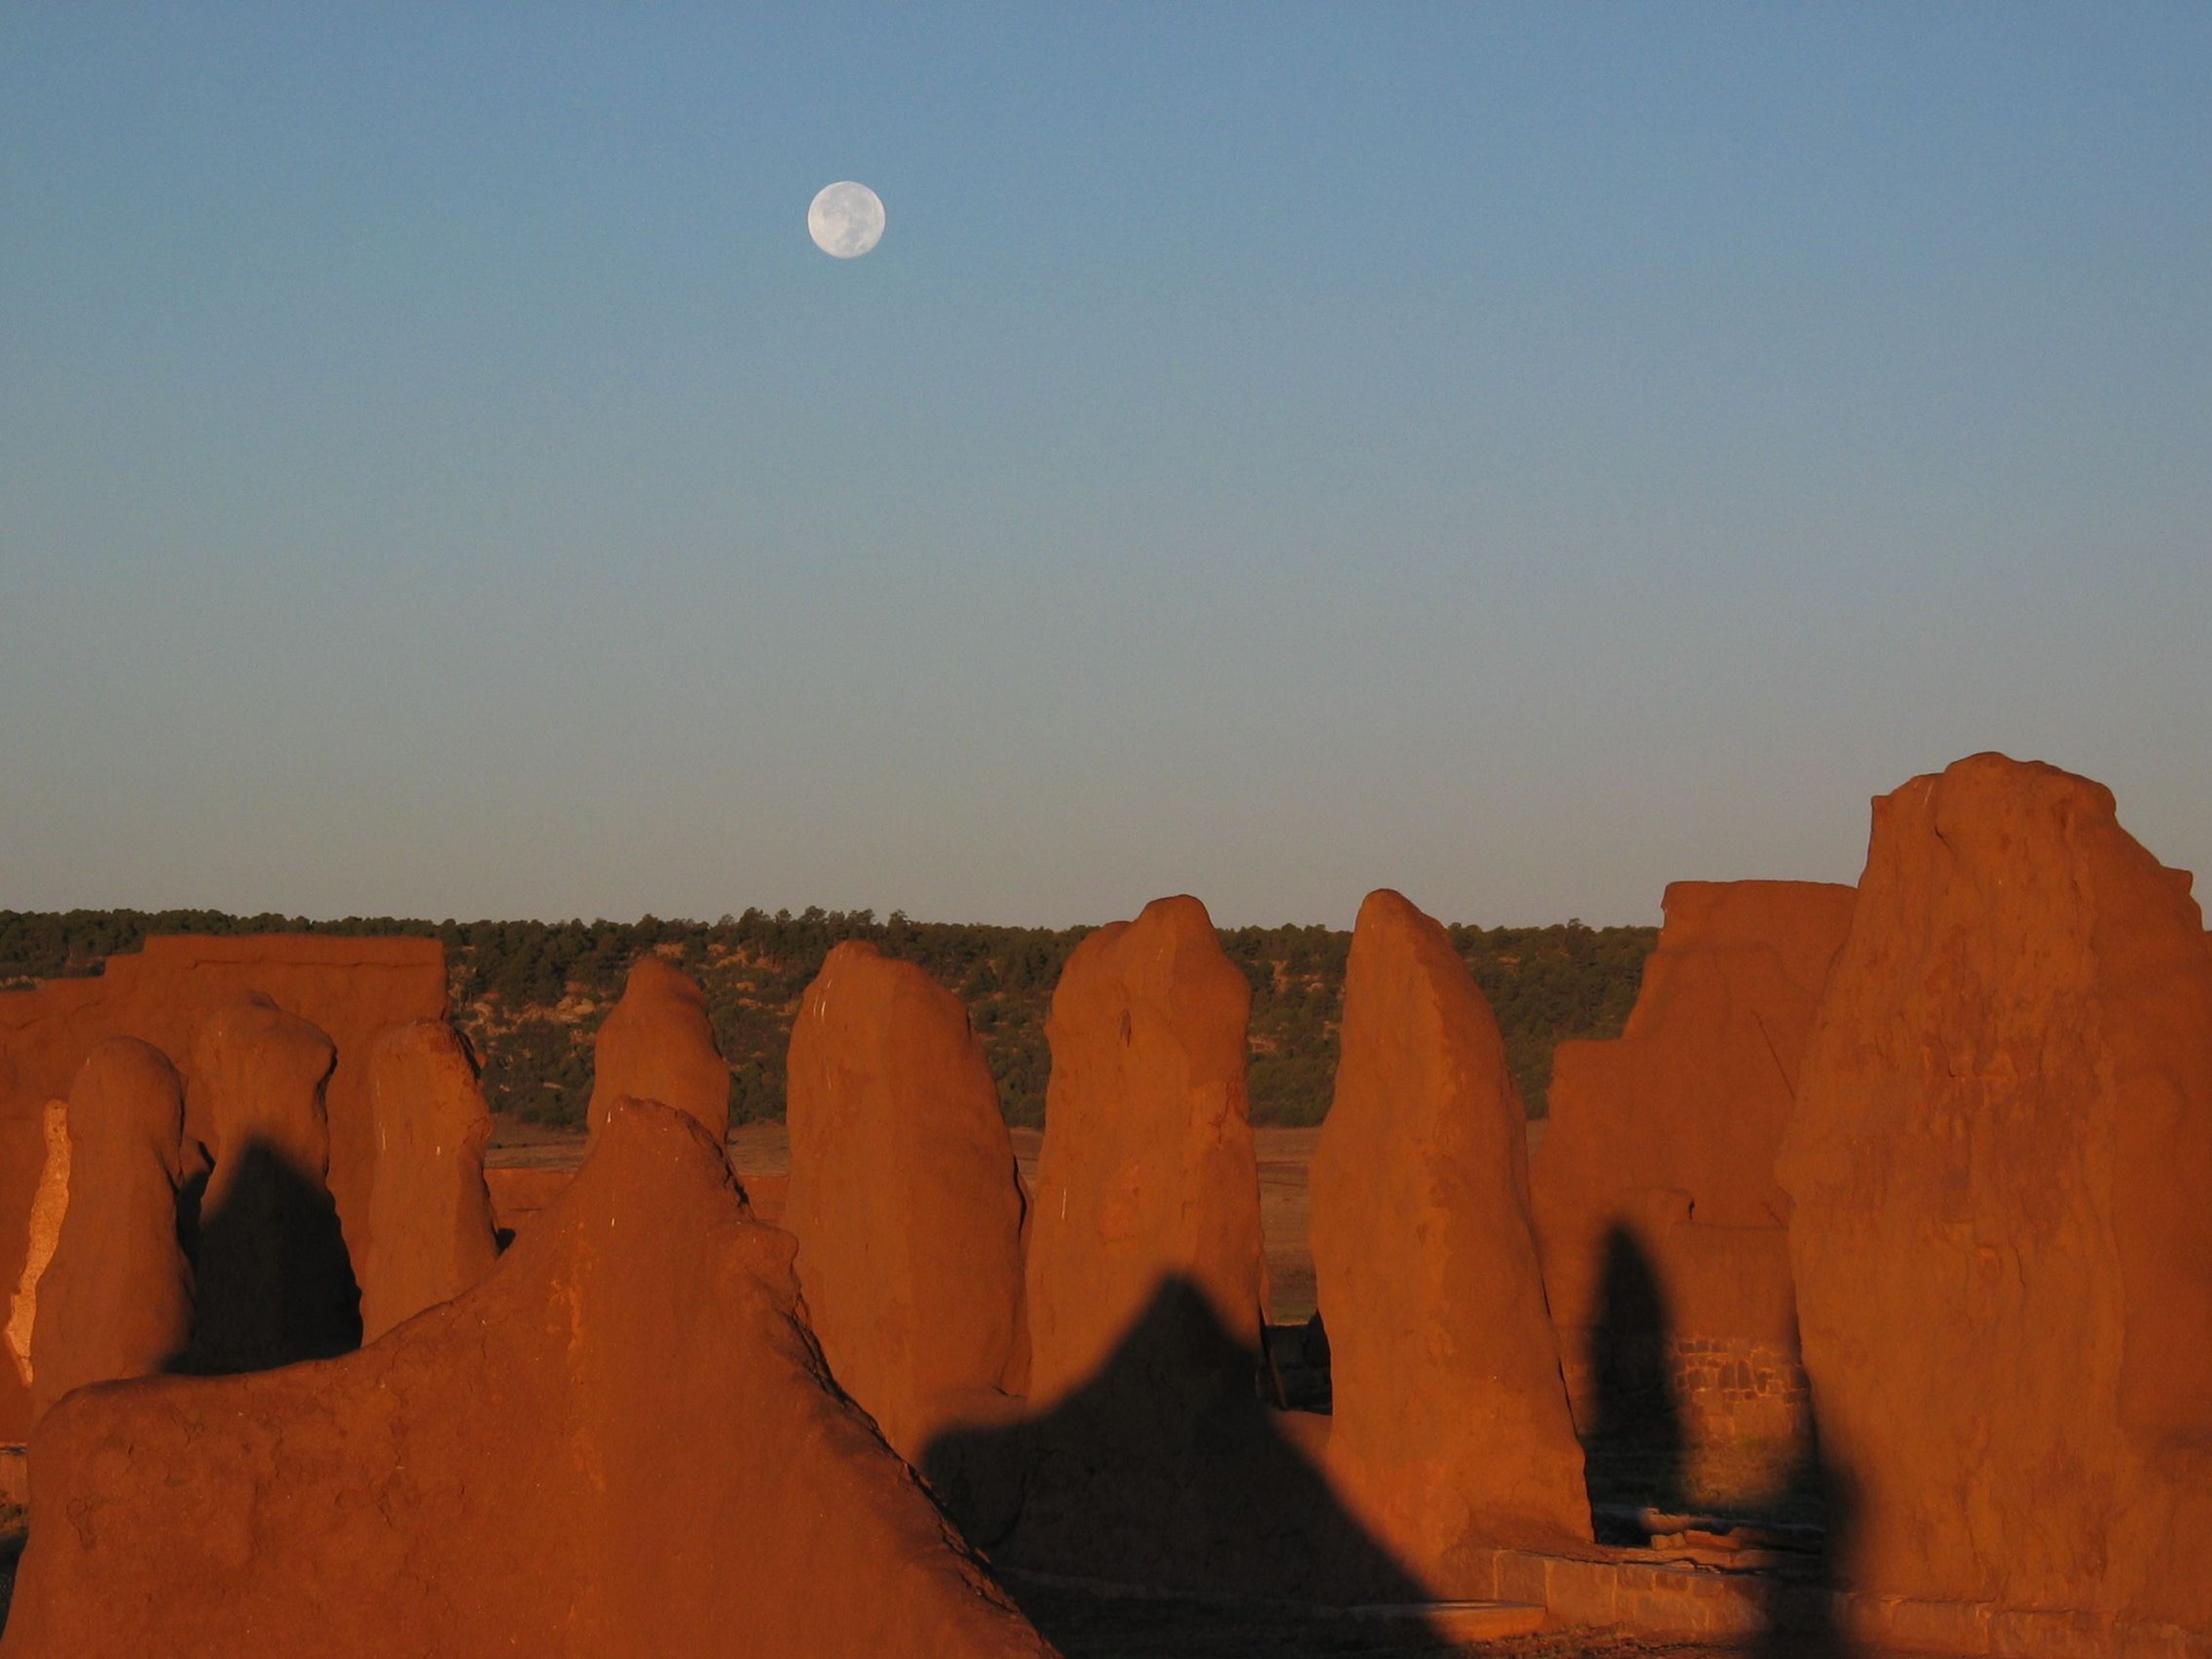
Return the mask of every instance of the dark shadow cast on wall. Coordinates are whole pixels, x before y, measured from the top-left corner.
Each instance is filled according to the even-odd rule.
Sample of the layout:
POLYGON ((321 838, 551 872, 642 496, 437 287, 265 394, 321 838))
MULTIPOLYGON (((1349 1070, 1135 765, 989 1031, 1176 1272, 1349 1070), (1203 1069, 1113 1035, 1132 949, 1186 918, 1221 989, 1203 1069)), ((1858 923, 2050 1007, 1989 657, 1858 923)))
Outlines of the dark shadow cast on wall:
POLYGON ((1671 1365, 1675 1333, 1670 1304, 1649 1255, 1629 1227, 1617 1224, 1607 1237, 1592 1352, 1597 1410, 1585 1448, 1589 1487, 1601 1542, 1642 1549, 1671 1534, 1708 1530, 1741 1547, 1758 1568, 1746 1578, 1755 1589, 1764 1623, 1749 1650, 1759 1659, 1850 1659, 1856 1651, 1834 1615, 1833 1593, 1843 1586, 1841 1564, 1855 1510, 1847 1485, 1819 1451, 1817 1424, 1778 1487, 1762 1501, 1729 1504, 1726 1516, 1703 1515, 1690 1468, 1690 1443, 1671 1365))
MULTIPOLYGON (((1615 1224, 1606 1239, 1590 1352, 1597 1412, 1588 1436, 1586 1468, 1593 1508, 1638 1502, 1667 1510, 1680 1509, 1685 1498, 1687 1447, 1681 1404, 1677 1398, 1668 1361, 1674 1321, 1668 1300, 1645 1249, 1626 1225, 1615 1224)), ((1643 1543, 1642 1538, 1614 1537, 1610 1541, 1643 1543)))
POLYGON ((304 1176, 273 1147, 258 1141, 243 1149, 237 1174, 213 1206, 197 1206, 192 1234, 197 1292, 193 1342, 183 1370, 202 1374, 234 1374, 342 1354, 361 1346, 360 1294, 333 1203, 325 1188, 304 1176))
MULTIPOLYGON (((1257 1355, 1224 1332, 1206 1297, 1186 1279, 1169 1278, 1097 1374, 1045 1413, 1011 1426, 949 1431, 927 1448, 922 1469, 957 1525, 1011 1577, 1018 1597, 1024 1572, 1150 1589, 1338 1606, 1421 1603, 1429 1594, 1338 1502, 1317 1463, 1328 1418, 1274 1409, 1261 1399, 1257 1355)), ((1050 1638, 1054 1601, 1047 1596, 1031 1613, 1050 1638)))

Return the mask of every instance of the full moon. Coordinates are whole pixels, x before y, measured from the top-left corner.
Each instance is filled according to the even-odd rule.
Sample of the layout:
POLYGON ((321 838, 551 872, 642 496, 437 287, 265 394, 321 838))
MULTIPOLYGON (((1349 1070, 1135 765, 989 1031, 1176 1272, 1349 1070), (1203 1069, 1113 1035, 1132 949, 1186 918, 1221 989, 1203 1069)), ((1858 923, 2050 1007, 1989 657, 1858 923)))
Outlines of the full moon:
POLYGON ((885 227, 885 212, 880 198, 866 185, 853 181, 840 181, 826 186, 813 198, 807 217, 809 233, 817 246, 833 258, 851 258, 869 253, 878 244, 885 227))

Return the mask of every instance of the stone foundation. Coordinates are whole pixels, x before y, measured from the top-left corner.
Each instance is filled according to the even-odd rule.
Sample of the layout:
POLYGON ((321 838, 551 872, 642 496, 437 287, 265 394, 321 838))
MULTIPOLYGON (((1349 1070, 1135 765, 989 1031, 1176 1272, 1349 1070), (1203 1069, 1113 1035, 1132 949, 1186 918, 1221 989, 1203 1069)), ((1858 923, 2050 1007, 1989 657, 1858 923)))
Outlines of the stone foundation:
POLYGON ((1992 1603, 1920 1601, 1835 1589, 1786 1576, 1721 1568, 1665 1558, 1657 1552, 1607 1551, 1583 1559, 1501 1549, 1485 1553, 1490 1573, 1471 1587, 1503 1602, 1542 1607, 1553 1627, 1608 1628, 1712 1641, 1739 1641, 1771 1632, 1844 1638, 1869 1648, 1950 1655, 2002 1656, 2002 1659, 2209 1659, 2212 1638, 2172 1626, 2106 1619, 2066 1610, 2009 1608, 1992 1603))
POLYGON ((1695 1443, 1711 1443, 1745 1440, 1796 1440, 1805 1434, 1810 1424, 1810 1397, 1807 1378, 1796 1352, 1763 1342, 1739 1338, 1683 1337, 1668 1343, 1666 1360, 1675 1400, 1680 1403, 1686 1431, 1695 1443))

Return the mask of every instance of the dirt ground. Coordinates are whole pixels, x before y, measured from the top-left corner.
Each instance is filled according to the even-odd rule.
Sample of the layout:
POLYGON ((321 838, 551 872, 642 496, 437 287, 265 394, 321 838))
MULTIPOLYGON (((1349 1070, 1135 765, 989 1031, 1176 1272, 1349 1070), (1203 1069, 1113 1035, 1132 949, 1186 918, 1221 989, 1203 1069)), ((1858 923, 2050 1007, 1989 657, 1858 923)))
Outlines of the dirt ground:
MULTIPOLYGON (((1015 1597, 1032 1620, 1066 1659, 1353 1659, 1358 1656, 1390 1656, 1396 1659, 1834 1659, 1832 1649, 1762 1644, 1754 1649, 1724 1649, 1656 1642, 1607 1633, 1559 1632, 1486 1643, 1452 1643, 1408 1627, 1389 1628, 1335 1616, 1267 1609, 1211 1607, 1176 1601, 1098 1598, 1066 1590, 1017 1585, 1015 1597)), ((0 1627, 3 1627, 23 1538, 20 1515, 11 1528, 0 1523, 0 1627)))
POLYGON ((1353 1659, 1353 1656, 1483 1659, 1833 1659, 1833 1648, 1817 1641, 1801 1645, 1778 1635, 1750 1647, 1717 1648, 1601 1632, 1552 1632, 1487 1642, 1451 1642, 1413 1626, 1385 1625, 1338 1615, 1283 1609, 1197 1606, 1180 1601, 1092 1597, 1079 1592, 1018 1583, 1011 1587, 1023 1609, 1067 1659, 1353 1659))

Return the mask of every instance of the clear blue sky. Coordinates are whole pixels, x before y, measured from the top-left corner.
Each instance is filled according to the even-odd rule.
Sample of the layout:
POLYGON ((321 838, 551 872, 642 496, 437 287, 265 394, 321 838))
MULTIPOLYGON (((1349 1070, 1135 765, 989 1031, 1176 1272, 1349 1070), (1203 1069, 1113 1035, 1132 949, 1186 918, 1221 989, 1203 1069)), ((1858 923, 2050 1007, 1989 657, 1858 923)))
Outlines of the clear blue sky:
POLYGON ((1981 748, 2048 759, 2110 782, 2129 826, 2167 861, 2212 871, 2212 6, 823 7, 146 7, 0 4, 0 907, 206 905, 335 914, 693 915, 815 902, 955 920, 1099 921, 1188 889, 1226 921, 1347 921, 1376 884, 1459 921, 1646 920, 1671 878, 1857 876, 1870 795, 1981 748), (882 194, 890 225, 874 255, 832 262, 804 233, 812 192, 852 177, 882 194))

